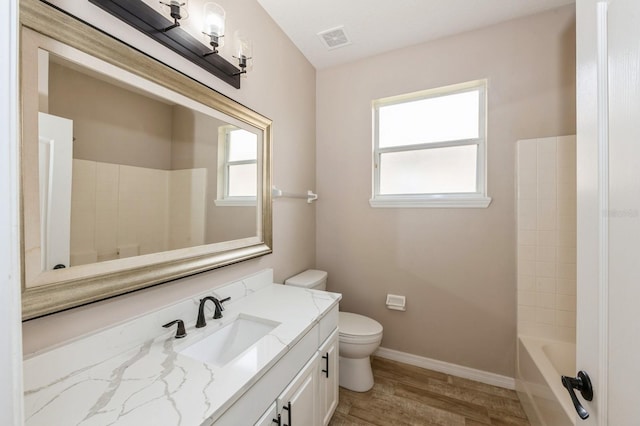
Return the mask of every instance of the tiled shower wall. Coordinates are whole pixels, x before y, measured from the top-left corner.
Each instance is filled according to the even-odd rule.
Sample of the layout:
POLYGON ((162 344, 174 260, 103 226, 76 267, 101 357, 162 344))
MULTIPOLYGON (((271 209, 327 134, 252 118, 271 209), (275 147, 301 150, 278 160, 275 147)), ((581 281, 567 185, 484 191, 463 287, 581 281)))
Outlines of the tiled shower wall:
POLYGON ((86 264, 204 244, 206 201, 206 169, 163 170, 104 163, 86 160, 73 159, 71 210, 71 265, 86 264))
POLYGON ((576 308, 576 139, 574 135, 517 141, 517 177, 518 283, 518 334, 575 342, 576 308))

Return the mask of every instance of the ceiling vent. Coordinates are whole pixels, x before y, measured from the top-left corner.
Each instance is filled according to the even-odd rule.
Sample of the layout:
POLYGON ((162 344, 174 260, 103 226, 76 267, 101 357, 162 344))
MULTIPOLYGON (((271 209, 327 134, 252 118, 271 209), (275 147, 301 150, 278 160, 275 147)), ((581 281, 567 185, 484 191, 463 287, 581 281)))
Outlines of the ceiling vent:
POLYGON ((324 45, 330 50, 346 46, 352 44, 348 37, 345 31, 343 26, 340 26, 317 33, 324 45))

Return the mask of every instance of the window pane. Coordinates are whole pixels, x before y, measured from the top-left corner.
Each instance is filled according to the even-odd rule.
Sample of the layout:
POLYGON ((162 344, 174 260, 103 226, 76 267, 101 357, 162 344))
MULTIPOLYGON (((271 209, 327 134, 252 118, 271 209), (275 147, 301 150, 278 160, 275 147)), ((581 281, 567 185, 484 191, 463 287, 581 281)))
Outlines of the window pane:
POLYGON ((228 161, 234 161, 255 160, 257 157, 257 137, 255 134, 242 129, 229 131, 229 136, 230 140, 229 145, 229 154, 228 161))
POLYGON ((251 196, 255 197, 257 194, 257 168, 256 164, 244 164, 240 165, 229 165, 229 182, 228 197, 251 196))
POLYGON ((379 107, 379 144, 380 148, 455 140, 472 139, 479 137, 479 90, 467 92, 379 107))
POLYGON ((428 194, 476 192, 476 165, 477 145, 417 150, 382 154, 380 168, 380 195, 403 194, 428 194))

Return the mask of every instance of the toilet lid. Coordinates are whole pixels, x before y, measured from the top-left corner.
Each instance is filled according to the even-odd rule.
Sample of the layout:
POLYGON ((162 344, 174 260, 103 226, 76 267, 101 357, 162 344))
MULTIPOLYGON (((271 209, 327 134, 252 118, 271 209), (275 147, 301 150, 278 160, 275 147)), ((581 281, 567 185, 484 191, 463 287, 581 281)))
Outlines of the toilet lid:
POLYGON ((345 312, 339 312, 339 317, 338 326, 340 335, 349 336, 370 336, 380 334, 382 333, 383 329, 382 325, 376 321, 363 315, 345 312))

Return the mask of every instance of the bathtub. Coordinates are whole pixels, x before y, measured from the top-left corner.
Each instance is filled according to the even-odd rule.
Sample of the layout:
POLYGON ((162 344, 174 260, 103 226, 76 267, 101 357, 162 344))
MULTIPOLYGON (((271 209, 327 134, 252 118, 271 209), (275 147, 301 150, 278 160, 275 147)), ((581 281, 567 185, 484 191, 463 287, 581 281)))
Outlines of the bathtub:
POLYGON ((518 336, 518 357, 516 377, 516 390, 532 426, 575 426, 575 411, 568 393, 561 383, 561 375, 576 376, 575 361, 576 348, 575 344, 566 342, 549 340, 525 336, 518 336))

